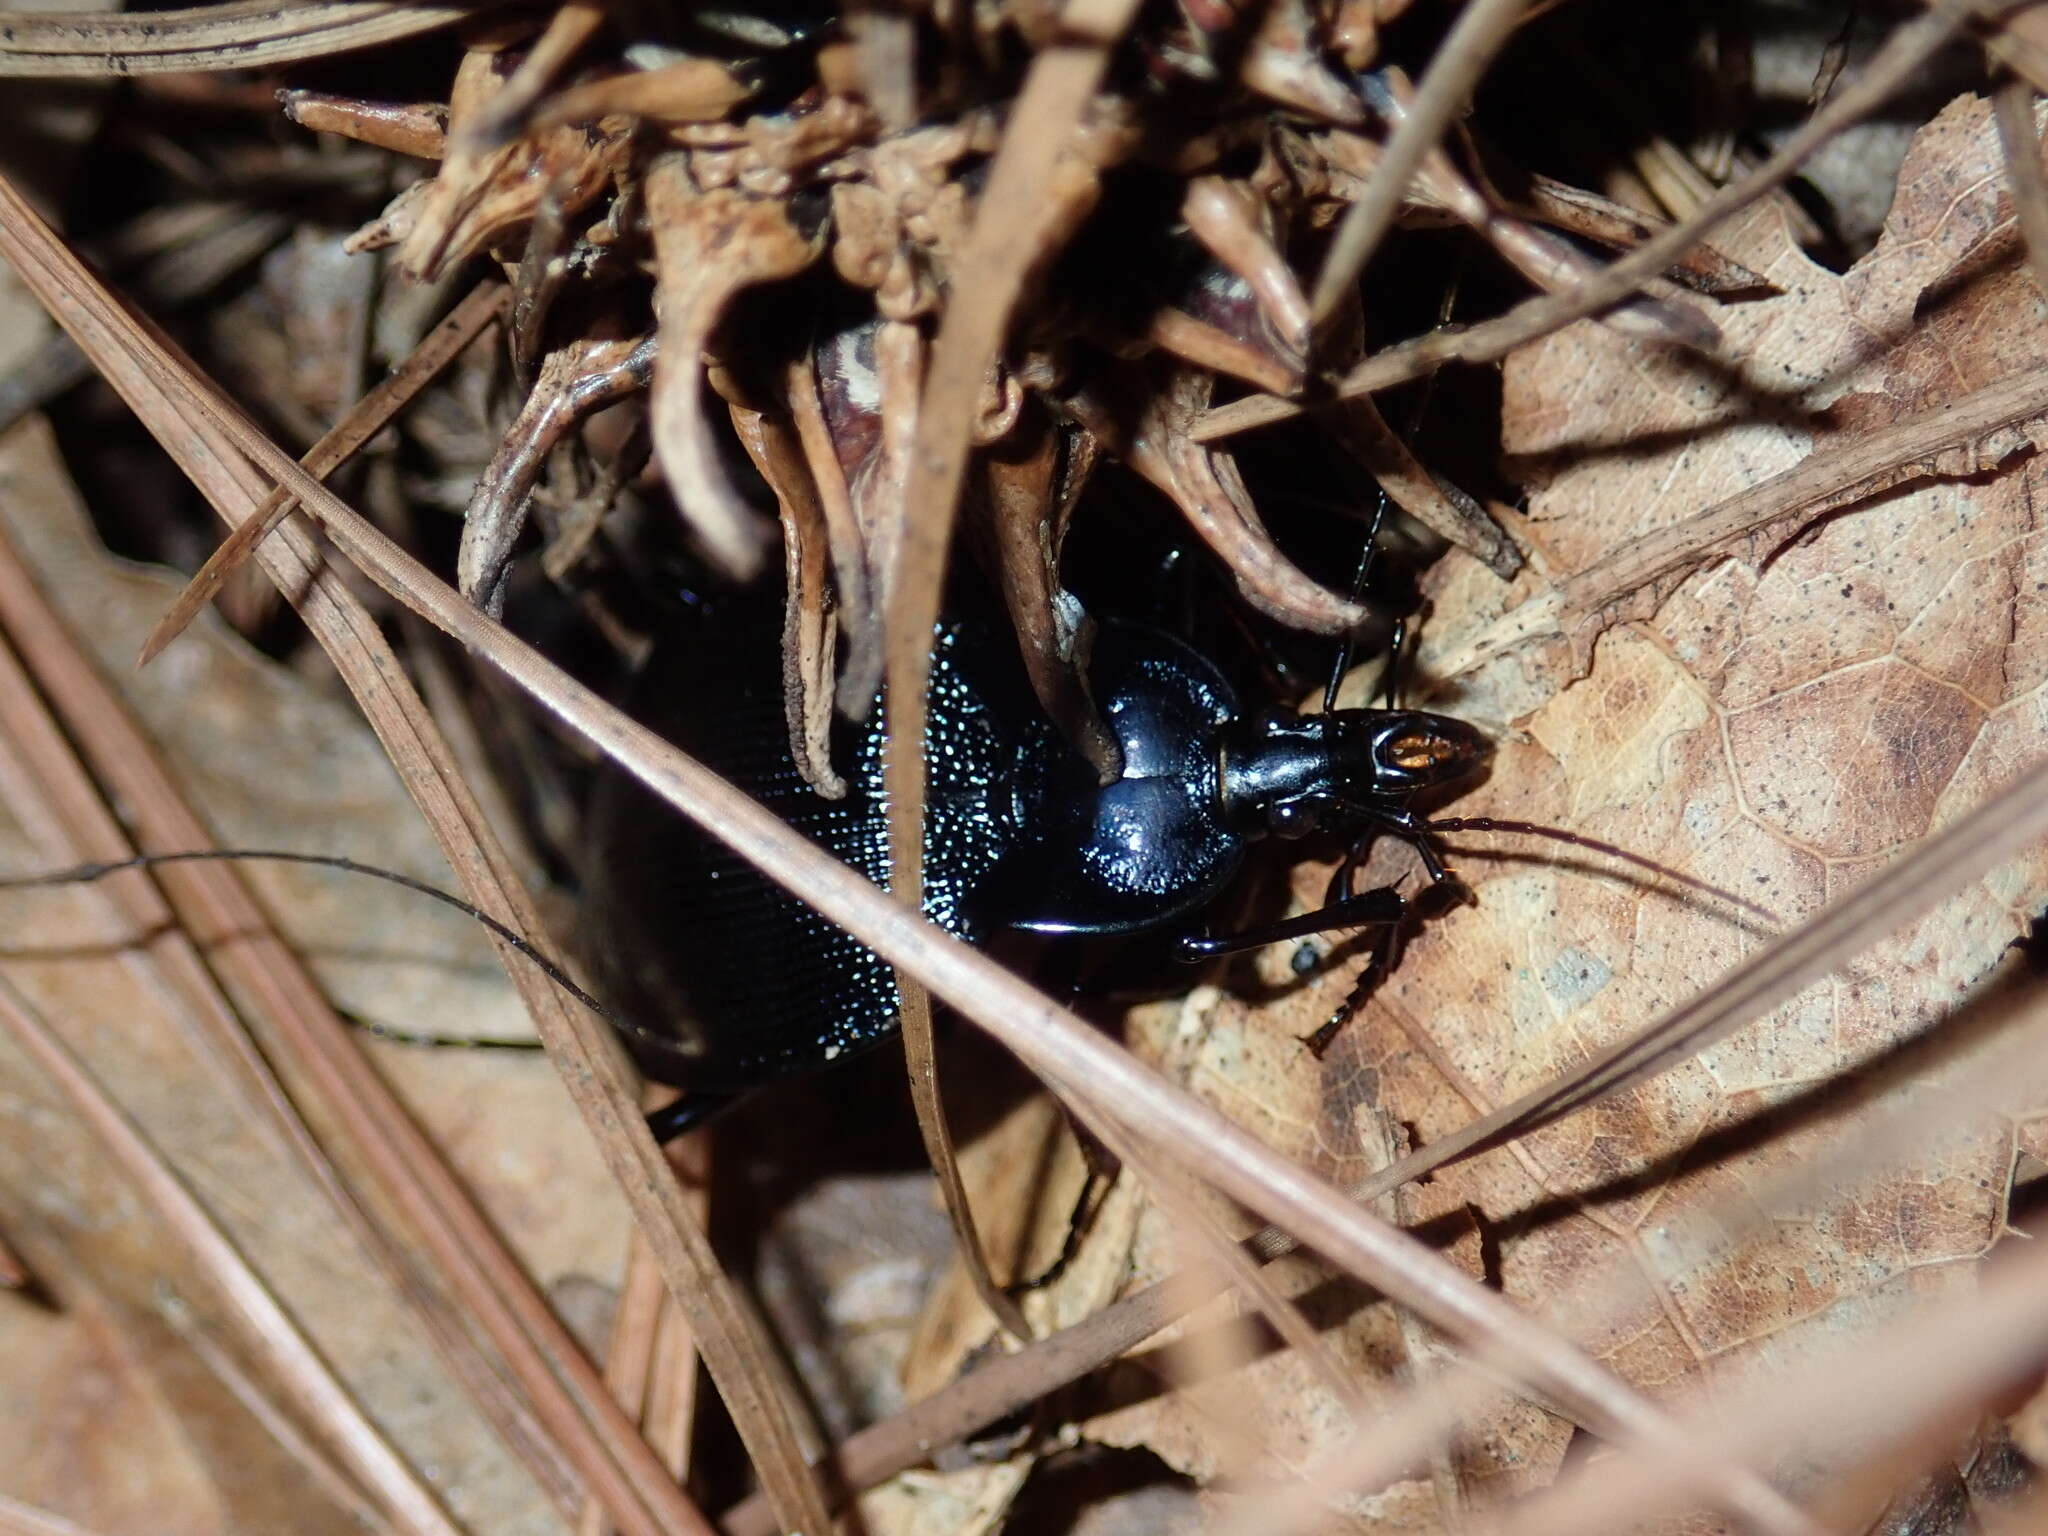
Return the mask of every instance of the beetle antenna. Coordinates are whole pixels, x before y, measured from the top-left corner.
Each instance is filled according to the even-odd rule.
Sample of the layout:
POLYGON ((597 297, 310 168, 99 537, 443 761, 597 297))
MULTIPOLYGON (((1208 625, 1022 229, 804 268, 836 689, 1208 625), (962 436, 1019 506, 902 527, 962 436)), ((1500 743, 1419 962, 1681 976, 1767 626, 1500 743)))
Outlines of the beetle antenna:
POLYGON ((1425 824, 1431 833, 1496 832, 1544 837, 1606 855, 1646 870, 1699 893, 1715 897, 1777 927, 1783 927, 1783 919, 1769 909, 1703 879, 1685 874, 1669 865, 1602 840, 1537 823, 1480 816, 1439 818, 1425 824))
POLYGON ((1382 704, 1389 710, 1400 708, 1402 690, 1402 677, 1406 655, 1408 636, 1406 616, 1395 620, 1388 644, 1387 660, 1381 681, 1382 704))
MULTIPOLYGON (((1377 555, 1380 534, 1390 498, 1383 485, 1379 491, 1369 526, 1365 548, 1350 587, 1350 599, 1355 605, 1362 597, 1377 555)), ((1348 630, 1341 638, 1324 694, 1323 711, 1326 715, 1335 710, 1341 683, 1351 664, 1355 635, 1348 630)))
MULTIPOLYGON (((1370 524, 1366 548, 1351 585, 1350 598, 1354 604, 1360 601, 1376 556, 1382 524, 1391 498, 1382 483, 1370 524)), ((1389 708, 1398 707, 1398 682, 1405 636, 1405 620, 1397 620, 1393 633, 1383 685, 1385 701, 1389 708)), ((1323 713, 1334 711, 1342 678, 1351 664, 1354 636, 1348 632, 1342 638, 1324 699, 1323 713)), ((1437 329, 1448 329, 1458 300, 1466 255, 1462 252, 1440 298, 1437 329)), ((1413 441, 1433 400, 1438 374, 1433 370, 1422 377, 1420 393, 1402 436, 1413 441)))
POLYGON ((570 978, 562 967, 517 931, 466 901, 412 876, 338 856, 278 850, 231 850, 210 849, 139 854, 120 860, 90 863, 32 875, 0 877, 0 891, 89 883, 116 873, 178 863, 233 861, 286 863, 324 867, 376 878, 412 891, 467 915, 532 962, 556 985, 589 1010, 618 1028, 631 1029, 570 978))
POLYGON ((496 1051, 538 1051, 544 1049, 537 1037, 479 1036, 410 1030, 345 1010, 338 1010, 340 1018, 367 1034, 385 1042, 418 1049, 496 1051))

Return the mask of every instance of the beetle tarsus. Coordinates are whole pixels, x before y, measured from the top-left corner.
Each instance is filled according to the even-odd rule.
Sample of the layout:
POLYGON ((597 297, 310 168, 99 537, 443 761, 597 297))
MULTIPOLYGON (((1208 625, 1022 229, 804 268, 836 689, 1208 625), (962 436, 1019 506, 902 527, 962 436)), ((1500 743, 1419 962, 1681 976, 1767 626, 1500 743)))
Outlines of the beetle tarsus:
POLYGON ((1309 1035, 1301 1038, 1301 1043, 1312 1057, 1320 1061, 1337 1035, 1349 1020, 1353 1011, 1348 1000, 1340 1005, 1325 1022, 1309 1035))
POLYGON ((735 1101, 739 1095, 726 1093, 686 1092, 667 1104, 647 1114, 646 1123, 657 1144, 665 1144, 707 1123, 735 1101))
POLYGON ((1320 1061, 1336 1038, 1393 968, 1400 939, 1400 928, 1390 924, 1375 936, 1371 955, 1346 997, 1323 1024, 1309 1035, 1301 1038, 1301 1043, 1314 1058, 1320 1061))

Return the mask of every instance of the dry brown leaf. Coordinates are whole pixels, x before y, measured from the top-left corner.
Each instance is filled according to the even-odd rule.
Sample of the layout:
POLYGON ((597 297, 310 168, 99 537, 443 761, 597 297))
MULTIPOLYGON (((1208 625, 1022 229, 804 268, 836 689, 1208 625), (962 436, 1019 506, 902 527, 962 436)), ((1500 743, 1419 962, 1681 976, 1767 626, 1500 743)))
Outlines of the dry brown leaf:
MULTIPOLYGON (((1503 745, 1488 782, 1452 810, 1543 821, 1608 839, 1755 898, 1794 922, 1990 793, 2048 749, 2041 712, 2048 657, 2038 618, 2048 566, 2035 519, 2039 460, 2005 460, 1998 444, 1959 442, 1913 482, 1832 516, 1787 547, 1769 542, 1708 563, 1652 619, 1609 629, 1581 682, 1562 638, 1519 648, 1458 679, 1437 702, 1495 726, 1503 745)), ((2005 1126, 1961 1127, 1949 1147, 1874 1189, 1764 1215, 1758 1229, 1703 1238, 1693 1222, 1784 1169, 1823 1155, 1852 1122, 1841 1078, 1904 1053, 1867 1113, 1896 1111, 1944 1065, 1943 1020, 1986 977, 2048 892, 2048 863, 2037 853, 2016 861, 1789 1006, 1664 1077, 1503 1151, 1437 1174, 1425 1191, 1439 1209, 1475 1212, 1509 1297, 1565 1316, 1623 1376, 1662 1395, 1788 1366, 1827 1338, 1970 1289, 1975 1261, 2002 1232, 2014 1137, 2005 1126)), ((1557 580, 1869 423, 1922 412, 2035 365, 2047 337, 2022 256, 1951 277, 2002 217, 1989 106, 1966 97, 1920 134, 1889 226, 1873 254, 1841 278, 1799 256, 1775 208, 1754 209, 1717 238, 1731 256, 1771 278, 1784 295, 1724 313, 1740 374, 1722 374, 1584 322, 1508 360, 1505 428, 1535 492, 1516 532, 1538 570, 1557 580)), ((1203 1040, 1192 1082, 1340 1177, 1363 1110, 1387 1110, 1425 1144, 1575 1062, 1703 986, 1758 941, 1723 916, 1539 845, 1494 857, 1467 837, 1458 863, 1479 901, 1428 924, 1389 983, 1318 1068, 1289 1038, 1316 1025, 1350 984, 1346 965, 1262 1009, 1227 997, 1172 1028, 1203 1040)), ((1478 1424, 1460 1449, 1463 1492, 1548 1479, 1566 1445, 1565 1422, 1522 1404, 1478 1424)), ((1431 579, 1437 607, 1458 621, 1428 635, 1422 668, 1545 583, 1532 571, 1507 595, 1477 561, 1454 553, 1431 579)), ((1279 1423, 1309 1419, 1314 1383, 1276 1361, 1241 1375, 1279 1423)), ((1357 1507, 1368 1529, 1395 1529, 1436 1496, 1419 1480, 1357 1507)), ((1163 1411, 1141 1436, 1179 1464, 1200 1468, 1200 1442, 1163 1411)), ((1284 986, 1287 955, 1265 956, 1262 979, 1284 986)), ((1296 899, 1319 896, 1325 871, 1303 870, 1296 899)))
MULTIPOLYGON (((414 816, 377 744, 347 705, 263 658, 219 627, 208 626, 205 641, 165 654, 162 675, 133 673, 132 645, 179 587, 174 576, 116 560, 99 545, 44 430, 24 427, 7 438, 0 473, 6 534, 33 569, 43 589, 125 694, 228 846, 280 848, 345 855, 445 885, 446 869, 418 837, 414 816)), ((471 920, 430 903, 402 908, 341 872, 250 865, 247 875, 339 1006, 367 1020, 400 1029, 481 1038, 524 1038, 532 1031, 471 920)))
MULTIPOLYGON (((154 1530, 166 1536, 209 1536, 221 1530, 232 1506, 212 1476, 194 1428, 216 1440, 223 1420, 221 1394, 180 1393, 152 1369, 151 1348, 108 1304, 83 1295, 62 1315, 23 1301, 10 1301, 0 1312, 0 1354, 9 1364, 0 1384, 0 1420, 13 1430, 0 1441, 0 1481, 13 1497, 104 1532, 154 1530)), ((346 1530, 327 1507, 310 1501, 292 1512, 317 1530, 346 1530)), ((267 1468, 252 1467, 252 1484, 273 1495, 282 1491, 267 1468)))
MULTIPOLYGON (((10 895, 7 973, 91 1055, 94 1068, 186 1170, 396 1440, 440 1469, 450 1501, 465 1517, 508 1530, 552 1530, 553 1513, 479 1420, 309 1186, 279 1170, 269 1143, 220 1114, 218 1078, 184 1048, 159 996, 122 963, 91 952, 109 920, 91 891, 10 895), (70 950, 72 959, 34 959, 37 950, 70 950)), ((11 1424, 42 1422, 33 1404, 111 1390, 113 1363, 91 1364, 79 1352, 106 1354, 109 1315, 130 1332, 127 1370, 146 1374, 183 1422, 181 1451, 134 1415, 52 1408, 53 1436, 13 1445, 8 1463, 62 1443, 67 1456, 125 1469, 119 1476, 51 1478, 61 1463, 4 1483, 104 1530, 141 1528, 121 1513, 145 1457, 166 1476, 156 1530, 222 1529, 179 1512, 211 1500, 238 1522, 327 1529, 299 1471, 151 1315, 164 1247, 154 1227, 53 1103, 41 1079, 9 1050, 0 1074, 10 1130, 0 1141, 1 1228, 46 1264, 53 1281, 104 1288, 112 1314, 54 1317, 9 1297, 0 1325, 11 1424), (200 1478, 200 1504, 175 1481, 200 1478)), ((45 431, 24 426, 0 444, 0 507, 8 535, 151 729, 226 843, 340 852, 447 883, 383 754, 352 709, 261 658, 207 617, 149 673, 134 674, 128 658, 178 583, 112 560, 95 544, 45 431)), ((449 1150, 535 1275, 612 1277, 623 1248, 624 1214, 544 1061, 534 1055, 376 1047, 380 1065, 449 1150)), ((250 866, 251 881, 342 1006, 394 1027, 454 1035, 523 1037, 531 1027, 477 932, 457 914, 384 898, 354 879, 250 866)), ((10 872, 49 867, 50 856, 9 827, 0 860, 10 872)), ((170 1283, 204 1330, 217 1331, 202 1286, 175 1271, 170 1283)))
MULTIPOLYGON (((1023 1310, 1035 1333, 1043 1334, 1077 1321, 1113 1298, 1127 1271, 1141 1202, 1133 1180, 1123 1178, 1095 1208, 1082 1233, 1073 1233, 1073 1218, 1087 1182, 1087 1164, 1053 1099, 1041 1093, 1023 1100, 958 1157, 961 1174, 976 1212, 987 1213, 981 1225, 982 1244, 995 1278, 1007 1284, 1053 1274, 1054 1279, 1024 1293, 1023 1310)), ((862 1498, 861 1513, 875 1536, 974 1536, 995 1529, 1038 1459, 1038 1446, 1030 1444, 986 1460, 900 1474, 862 1498)), ((914 1401, 928 1395, 956 1375, 978 1352, 994 1347, 995 1332, 965 1263, 956 1258, 928 1299, 903 1370, 906 1395, 914 1401)))
MULTIPOLYGON (((514 650, 552 686, 567 714, 602 705, 400 552, 265 436, 161 334, 118 305, 11 186, 0 180, 0 247, 232 525, 259 509, 262 472, 282 482, 353 545, 353 558, 372 560, 383 577, 400 574, 407 602, 483 654, 514 650)), ((799 1442, 795 1400, 781 1382, 762 1332, 713 1256, 644 1121, 618 1039, 518 958, 511 939, 495 928, 491 938, 551 1053, 563 1059, 561 1080, 592 1131, 655 1254, 784 1522, 821 1530, 828 1519, 799 1442)), ((468 896, 516 932, 545 929, 533 902, 437 729, 362 605, 323 564, 308 536, 289 526, 259 556, 331 653, 381 735, 468 896)), ((694 1527, 702 1516, 650 1457, 628 1457, 647 1515, 694 1527)), ((788 830, 736 792, 726 791, 741 823, 755 816, 776 839, 788 830)), ((630 735, 639 729, 609 710, 607 724, 630 735)), ((714 798, 725 786, 707 774, 703 786, 714 798)), ((655 753, 670 751, 647 732, 638 732, 655 753)), ((617 1408, 600 1391, 590 1411, 617 1408)), ((446 1199, 451 1222, 469 1208, 446 1199)))
MULTIPOLYGON (((1199 1101, 1175 1091, 1080 1021, 796 837, 746 797, 618 715, 489 622, 371 528, 207 390, 192 385, 189 407, 207 416, 202 453, 186 452, 182 463, 199 479, 241 450, 315 508, 331 540, 383 584, 452 634, 541 691, 565 721, 616 756, 632 759, 634 773, 894 963, 909 968, 1094 1115, 1112 1115, 1133 1134, 1176 1146, 1192 1168, 1358 1275, 1408 1302, 1510 1376, 1536 1383, 1612 1438, 1648 1450, 1685 1486, 1702 1488, 1743 1518, 1774 1530, 1806 1529, 1778 1495, 1746 1470, 1698 1455, 1688 1437, 1633 1390, 1555 1336, 1532 1327, 1492 1293, 1371 1217, 1199 1101)), ((749 1438, 766 1479, 790 1510, 815 1505, 786 1421, 759 1397, 763 1374, 743 1312, 729 1301, 693 1227, 678 1216, 648 1166, 659 1161, 605 1052, 567 1027, 549 1033, 575 1056, 569 1085, 596 1126, 645 1225, 670 1242, 670 1288, 692 1316, 738 1420, 762 1432, 749 1438), (721 1368, 713 1340, 728 1350, 721 1368)), ((10 197, 11 252, 135 396, 154 410, 159 400, 101 337, 116 332, 162 369, 179 366, 158 338, 125 330, 126 316, 103 300, 17 197, 10 197)), ((232 517, 254 509, 253 487, 234 483, 215 492, 232 517)), ((522 986, 530 1009, 552 1021, 560 1008, 555 995, 522 986)), ((473 839, 487 843, 473 807, 452 806, 473 839)), ((499 877, 487 894, 517 907, 523 894, 499 877)), ((416 784, 426 802, 448 783, 444 777, 416 784)), ((192 443, 159 421, 160 431, 182 451, 192 443)), ((291 559, 309 559, 301 540, 291 559)))
MULTIPOLYGON (((978 1235, 992 1279, 1005 1285, 1030 1272, 1031 1253, 1048 1219, 1056 1223, 1072 1210, 1073 1190, 1068 1187, 1064 1209, 1048 1189, 1067 1182, 1045 1178, 1061 1126, 1049 1098, 1037 1094, 1001 1120, 975 1144, 961 1149, 956 1162, 966 1196, 980 1216, 978 1235)), ((952 1455, 938 1468, 904 1472, 862 1497, 862 1520, 878 1536, 981 1536, 997 1527, 1037 1461, 1035 1448, 1006 1446, 986 1457, 952 1455)), ((978 1350, 1000 1346, 969 1262, 956 1256, 925 1302, 901 1370, 905 1395, 913 1401, 927 1395, 957 1372, 978 1350)))
MULTIPOLYGON (((1336 1184, 1356 1184, 1383 1164, 1385 1139, 1364 1086, 1355 1079, 1330 1086, 1286 1019, 1294 998, 1256 1009, 1215 988, 1202 988, 1181 1002, 1142 1009, 1130 1019, 1132 1044, 1293 1159, 1336 1184)), ((1147 1447, 1176 1469, 1205 1482, 1226 1471, 1232 1424, 1252 1423, 1260 1435, 1253 1474, 1262 1480, 1298 1477, 1355 1422, 1307 1361, 1288 1351, 1268 1354, 1222 1377, 1175 1392, 1127 1366, 1111 1384, 1121 1402, 1083 1424, 1084 1436, 1110 1445, 1147 1447)), ((1375 1417, 1412 1378, 1414 1327, 1310 1258, 1282 1259, 1268 1271, 1273 1283, 1321 1329, 1326 1347, 1349 1372, 1375 1417)), ((1489 1501, 1544 1484, 1570 1429, 1531 1404, 1517 1402, 1504 1411, 1491 1436, 1458 1445, 1453 1461, 1460 1489, 1489 1501)), ((1431 1234, 1452 1261, 1475 1279, 1485 1278, 1481 1236, 1456 1196, 1431 1185, 1417 1188, 1402 1213, 1405 1224, 1431 1234)), ((1412 1477, 1360 1500, 1348 1511, 1360 1531, 1439 1530, 1430 1470, 1418 1467, 1412 1477)), ((1183 1256, 1170 1222, 1148 1206, 1137 1238, 1130 1289, 1179 1269, 1183 1256)), ((1215 1327, 1213 1307, 1147 1346, 1136 1360, 1194 1328, 1215 1327)))
MULTIPOLYGON (((1609 266, 1569 294, 1544 295, 1525 301, 1503 315, 1460 330, 1440 329, 1383 349, 1351 370, 1336 386, 1340 398, 1387 389, 1454 361, 1490 363, 1582 317, 1598 314, 1633 295, 1651 277, 1761 199, 1769 198, 1823 146, 1847 126, 1874 112, 1907 81, 1918 78, 1931 58, 1948 43, 1967 13, 1934 8, 1900 26, 1860 73, 1848 81, 1790 135, 1766 163, 1719 190, 1684 221, 1609 266)), ((1302 404, 1273 397, 1253 396, 1211 409, 1190 428, 1195 441, 1212 441, 1301 414, 1302 404)))

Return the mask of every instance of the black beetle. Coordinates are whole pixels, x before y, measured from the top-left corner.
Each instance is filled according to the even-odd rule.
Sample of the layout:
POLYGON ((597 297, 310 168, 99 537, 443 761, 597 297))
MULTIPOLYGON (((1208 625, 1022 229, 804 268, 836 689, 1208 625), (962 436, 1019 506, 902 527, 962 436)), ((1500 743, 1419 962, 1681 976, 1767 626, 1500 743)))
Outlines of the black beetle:
MULTIPOLYGON (((1232 884, 1256 841, 1335 832, 1355 844, 1322 909, 1225 939, 1184 934, 1180 951, 1191 959, 1327 930, 1397 923, 1406 905, 1394 889, 1348 890, 1360 848, 1382 832, 1414 842, 1433 881, 1448 880, 1408 797, 1467 778, 1486 762, 1491 746, 1475 728, 1446 716, 1389 709, 1246 713, 1221 670, 1183 640, 1151 626, 1112 620, 1098 626, 1090 667, 1091 691, 1123 747, 1123 776, 1105 787, 1046 719, 1025 683, 1012 641, 992 625, 956 617, 938 629, 930 688, 925 913, 951 932, 978 944, 1001 930, 1108 936, 1187 927, 1232 884)), ((594 960, 625 1025, 622 1033, 647 1075, 687 1090, 655 1123, 661 1135, 677 1134, 756 1086, 838 1061, 895 1034, 898 996, 887 964, 713 839, 688 826, 626 774, 609 774, 592 804, 594 960)), ((789 744, 773 612, 740 623, 714 622, 651 656, 632 707, 646 721, 852 866, 885 883, 889 865, 880 708, 862 725, 839 724, 833 748, 848 794, 826 800, 801 779, 789 744)))

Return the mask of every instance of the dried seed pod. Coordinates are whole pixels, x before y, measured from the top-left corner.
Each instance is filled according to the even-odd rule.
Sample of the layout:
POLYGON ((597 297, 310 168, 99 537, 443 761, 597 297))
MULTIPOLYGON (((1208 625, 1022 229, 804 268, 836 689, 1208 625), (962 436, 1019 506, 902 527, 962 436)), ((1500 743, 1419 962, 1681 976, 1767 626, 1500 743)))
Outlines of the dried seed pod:
MULTIPOLYGON (((1667 229, 1669 222, 1595 193, 1533 173, 1527 176, 1522 195, 1531 216, 1557 228, 1614 249, 1631 250, 1667 229)), ((1769 296, 1783 291, 1768 278, 1704 242, 1691 248, 1667 273, 1671 279, 1698 292, 1718 296, 1769 296)))
POLYGON ((1317 119, 1337 123, 1358 123, 1366 114, 1356 92, 1342 82, 1323 64, 1321 32, 1305 0, 1268 0, 1239 72, 1241 82, 1251 91, 1317 119))
POLYGON ((1086 675, 1092 626, 1076 599, 1059 583, 1060 555, 1074 505, 1096 458, 1093 440, 1086 432, 1060 428, 1034 413, 1018 440, 984 458, 986 505, 998 576, 1034 693, 1049 716, 1108 784, 1121 772, 1121 748, 1090 697, 1086 675))
POLYGON ((1192 233, 1224 268, 1238 276, 1255 296, 1273 339, 1296 358, 1306 358, 1310 335, 1310 306, 1292 269, 1274 243, 1261 211, 1263 204, 1244 186, 1217 176, 1201 176, 1190 182, 1180 210, 1192 233))
POLYGON ((785 709, 794 760, 806 783, 826 799, 844 799, 848 785, 832 764, 831 745, 837 629, 829 580, 830 540, 824 509, 795 432, 788 421, 735 403, 729 406, 738 440, 777 497, 782 529, 786 590, 782 639, 785 709))
POLYGON ((469 125, 488 112, 505 83, 508 55, 496 50, 472 48, 459 68, 448 111, 447 141, 451 150, 413 207, 399 246, 400 267, 416 280, 427 280, 529 224, 544 196, 555 198, 566 215, 582 210, 608 188, 631 150, 630 123, 617 118, 589 127, 562 127, 489 150, 470 149, 469 125))
MULTIPOLYGON (((1433 533, 1473 555, 1503 580, 1510 580, 1523 568, 1523 555, 1510 536, 1484 507, 1458 487, 1428 470, 1383 416, 1370 395, 1329 402, 1317 410, 1317 421, 1375 480, 1396 505, 1433 533)), ((1354 298, 1335 318, 1329 341, 1332 359, 1339 368, 1365 354, 1365 330, 1361 304, 1354 298)))
POLYGON ((1199 273, 1180 295, 1180 306, 1162 307, 1153 317, 1146 336, 1157 346, 1205 369, 1239 378, 1270 393, 1294 394, 1304 381, 1305 358, 1275 340, 1249 283, 1234 273, 1212 265, 1199 273))
POLYGON ((1225 563, 1248 601, 1283 624, 1324 633, 1341 633, 1365 621, 1368 611, 1319 585, 1293 565, 1273 543, 1257 513, 1232 454, 1192 441, 1186 429, 1208 405, 1214 381, 1198 369, 1178 365, 1169 371, 1149 370, 1124 383, 1136 399, 1119 410, 1101 390, 1081 391, 1069 403, 1079 421, 1175 503, 1195 531, 1225 563))
POLYGON ((581 339, 548 353, 526 401, 471 496, 457 558, 458 587, 466 598, 494 616, 502 612, 507 568, 527 515, 529 499, 549 454, 578 422, 602 407, 646 388, 655 369, 658 349, 655 337, 619 339, 581 339))
POLYGON ((790 277, 806 268, 822 249, 821 233, 800 231, 784 203, 727 188, 701 189, 693 176, 690 155, 666 155, 647 172, 646 195, 656 261, 656 309, 666 343, 655 371, 652 414, 655 451, 683 517, 717 562, 737 577, 757 570, 766 542, 766 529, 724 475, 705 411, 703 356, 731 298, 743 288, 790 277))
POLYGON ((596 120, 613 115, 628 115, 656 124, 721 120, 754 94, 754 86, 739 75, 731 65, 707 58, 685 58, 649 70, 625 72, 582 82, 553 96, 534 113, 533 125, 544 128, 596 120))
POLYGON ((902 506, 923 381, 924 341, 916 326, 874 318, 856 322, 820 339, 813 353, 820 412, 835 463, 844 476, 871 612, 861 618, 839 689, 839 708, 851 719, 864 719, 880 686, 884 656, 880 624, 888 605, 886 584, 903 531, 902 506))
POLYGON ((1338 442, 1365 467, 1396 505, 1436 534, 1473 555, 1504 580, 1512 579, 1522 568, 1524 558, 1510 536, 1478 502, 1451 483, 1430 473, 1381 415, 1370 396, 1335 402, 1317 415, 1338 442))
POLYGON ((840 626, 849 643, 844 675, 879 681, 883 661, 880 605, 873 598, 868 552, 853 506, 845 465, 837 449, 823 403, 815 351, 793 361, 785 372, 786 404, 820 500, 838 595, 840 626))
POLYGON ((449 108, 439 103, 386 103, 303 89, 280 91, 280 106, 289 120, 311 131, 329 133, 417 159, 439 160, 445 152, 449 108))

